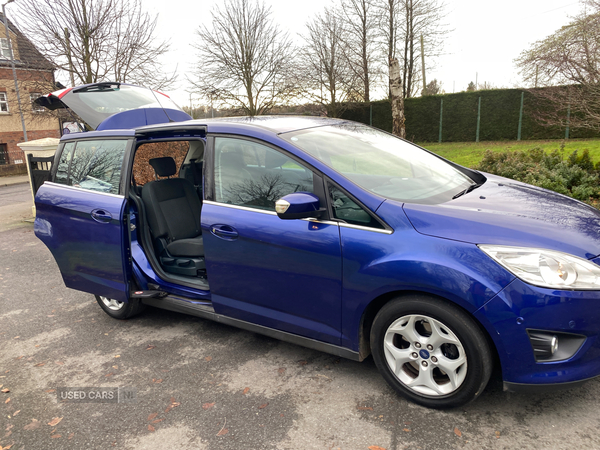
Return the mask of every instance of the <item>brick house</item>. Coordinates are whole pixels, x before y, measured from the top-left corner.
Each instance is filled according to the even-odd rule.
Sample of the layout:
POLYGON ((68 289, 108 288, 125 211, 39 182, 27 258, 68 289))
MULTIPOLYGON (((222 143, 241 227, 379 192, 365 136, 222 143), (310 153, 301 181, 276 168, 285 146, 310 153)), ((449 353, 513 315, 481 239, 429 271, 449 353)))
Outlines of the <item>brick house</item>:
MULTIPOLYGON (((55 90, 54 67, 16 27, 8 20, 9 33, 14 55, 18 83, 28 140, 32 140, 50 137, 60 138, 60 121, 37 106, 32 104, 32 100, 44 94, 55 90)), ((25 163, 23 152, 17 147, 18 143, 24 142, 24 138, 10 58, 10 51, 8 46, 2 14, 0 12, 0 175, 2 166, 25 163)))

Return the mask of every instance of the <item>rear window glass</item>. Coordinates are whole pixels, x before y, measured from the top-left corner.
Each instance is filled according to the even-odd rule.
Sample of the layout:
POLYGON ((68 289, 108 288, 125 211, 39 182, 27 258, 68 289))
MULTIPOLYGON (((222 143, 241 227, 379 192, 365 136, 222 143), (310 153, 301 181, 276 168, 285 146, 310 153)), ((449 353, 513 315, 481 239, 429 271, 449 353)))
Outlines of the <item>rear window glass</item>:
POLYGON ((65 144, 58 164, 55 182, 66 185, 89 190, 114 194, 119 194, 122 162, 128 140, 91 140, 65 144))
POLYGON ((133 177, 135 185, 142 186, 151 181, 156 180, 154 170, 149 163, 152 158, 167 157, 172 157, 175 161, 177 169, 175 177, 179 177, 179 171, 189 150, 190 146, 189 141, 169 141, 165 142, 156 142, 146 143, 137 148, 135 155, 133 169, 133 177))

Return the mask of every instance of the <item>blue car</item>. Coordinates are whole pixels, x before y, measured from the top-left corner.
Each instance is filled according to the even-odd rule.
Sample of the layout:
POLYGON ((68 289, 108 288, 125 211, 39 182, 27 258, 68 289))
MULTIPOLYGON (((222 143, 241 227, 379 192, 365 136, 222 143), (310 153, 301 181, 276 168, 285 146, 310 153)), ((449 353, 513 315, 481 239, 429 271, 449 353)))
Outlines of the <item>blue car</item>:
POLYGON ((465 168, 380 130, 346 120, 311 117, 240 117, 193 121, 166 96, 141 87, 115 83, 99 83, 60 91, 38 99, 38 103, 51 109, 64 108, 76 115, 83 131, 62 136, 50 176, 36 194, 35 234, 52 252, 67 287, 94 294, 100 307, 114 319, 128 319, 150 306, 206 318, 360 362, 371 354, 382 376, 402 396, 426 407, 443 408, 462 406, 482 393, 495 366, 502 375, 505 390, 540 389, 574 384, 600 375, 600 213, 588 205, 547 190, 465 168))

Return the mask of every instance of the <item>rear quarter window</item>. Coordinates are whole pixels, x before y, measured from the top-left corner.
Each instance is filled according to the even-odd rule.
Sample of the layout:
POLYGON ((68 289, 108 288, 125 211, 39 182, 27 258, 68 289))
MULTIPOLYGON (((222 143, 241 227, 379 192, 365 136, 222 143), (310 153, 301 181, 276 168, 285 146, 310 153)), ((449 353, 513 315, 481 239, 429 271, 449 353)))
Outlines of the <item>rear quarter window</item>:
POLYGON ((66 143, 61 154, 54 182, 93 191, 115 194, 119 194, 122 163, 128 140, 90 140, 84 141, 66 143))

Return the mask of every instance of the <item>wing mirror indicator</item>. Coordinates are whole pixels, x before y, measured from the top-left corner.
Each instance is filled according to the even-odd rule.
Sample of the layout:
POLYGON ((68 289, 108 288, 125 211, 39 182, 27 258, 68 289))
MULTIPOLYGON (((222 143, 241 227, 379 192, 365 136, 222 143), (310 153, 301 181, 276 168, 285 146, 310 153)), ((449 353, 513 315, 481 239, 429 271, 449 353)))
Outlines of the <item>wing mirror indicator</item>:
POLYGON ((285 196, 276 201, 275 206, 276 212, 279 218, 286 220, 310 218, 318 218, 322 216, 325 210, 324 208, 320 208, 320 200, 316 195, 306 192, 296 192, 285 196))

